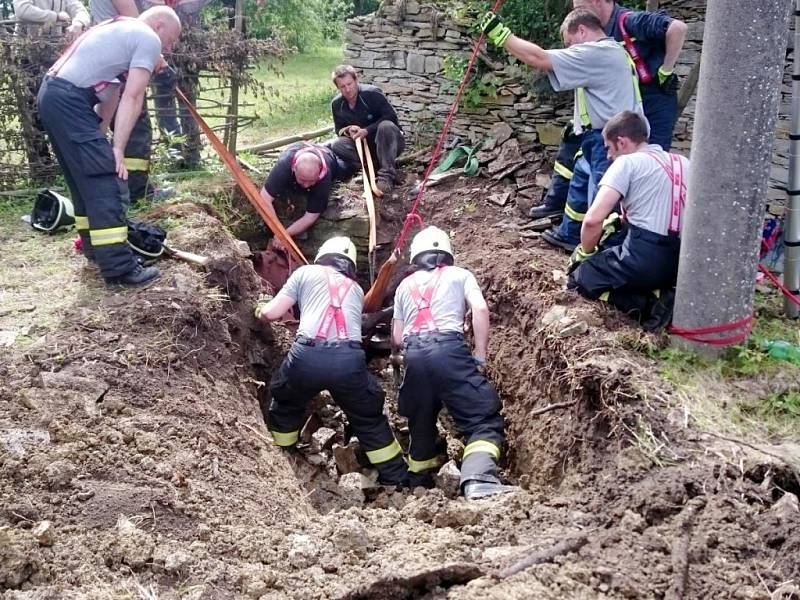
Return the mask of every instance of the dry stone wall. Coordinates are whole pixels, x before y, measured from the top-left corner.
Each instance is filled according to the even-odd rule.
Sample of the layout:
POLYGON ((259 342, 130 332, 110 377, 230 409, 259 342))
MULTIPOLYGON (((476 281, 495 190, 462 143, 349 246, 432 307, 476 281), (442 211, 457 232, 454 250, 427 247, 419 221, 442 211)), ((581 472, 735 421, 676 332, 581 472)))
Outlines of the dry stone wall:
MULTIPOLYGON (((384 0, 376 13, 350 20, 345 35, 345 59, 358 68, 363 81, 380 86, 390 99, 411 142, 429 139, 440 131, 456 92, 457 82, 446 74, 448 64, 469 58, 475 40, 468 32, 471 22, 461 21, 449 11, 428 2, 422 4, 416 0, 384 0)), ((553 93, 546 78, 523 65, 503 59, 493 59, 482 53, 482 58, 494 66, 484 77, 487 87, 494 93, 483 96, 476 107, 461 107, 450 130, 463 143, 484 140, 498 123, 507 123, 523 148, 554 153, 560 137, 560 130, 572 115, 572 93, 553 93)), ((660 3, 669 13, 686 21, 689 26, 686 42, 676 67, 677 74, 684 79, 700 57, 706 0, 668 0, 660 3)), ((770 200, 783 200, 787 181, 791 83, 791 54, 788 54, 769 191, 770 200)), ((692 98, 676 126, 674 147, 678 152, 689 153, 695 104, 692 98)))

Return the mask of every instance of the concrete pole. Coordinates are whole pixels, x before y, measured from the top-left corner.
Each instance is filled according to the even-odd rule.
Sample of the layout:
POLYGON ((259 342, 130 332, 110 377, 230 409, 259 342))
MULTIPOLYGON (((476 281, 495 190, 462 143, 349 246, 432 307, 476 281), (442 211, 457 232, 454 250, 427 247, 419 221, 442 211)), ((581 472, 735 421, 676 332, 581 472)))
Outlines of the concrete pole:
MULTIPOLYGON (((793 51, 793 73, 790 147, 790 157, 787 188, 789 205, 785 222, 784 239, 785 246, 784 261, 784 285, 795 295, 800 295, 800 61, 797 56, 800 51, 800 0, 795 0, 795 31, 793 51)), ((800 308, 787 297, 784 301, 784 310, 787 316, 797 318, 800 314, 800 308)))
MULTIPOLYGON (((683 221, 682 242, 673 324, 678 328, 694 329, 727 324, 751 315, 761 231, 788 34, 791 0, 716 0, 708 3, 703 44, 703 55, 697 99, 687 203, 683 221)), ((675 344, 711 356, 719 353, 719 347, 673 337, 675 344)), ((728 337, 734 332, 721 333, 716 337, 728 337)))

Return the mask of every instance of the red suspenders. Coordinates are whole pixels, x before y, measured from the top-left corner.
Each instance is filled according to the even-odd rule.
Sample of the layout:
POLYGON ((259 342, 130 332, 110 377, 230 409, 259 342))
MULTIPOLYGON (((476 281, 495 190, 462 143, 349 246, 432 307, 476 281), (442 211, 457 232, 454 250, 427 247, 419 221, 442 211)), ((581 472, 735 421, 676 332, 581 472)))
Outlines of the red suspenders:
POLYGON ((316 336, 317 339, 326 340, 332 323, 336 326, 337 339, 342 340, 348 339, 348 336, 345 317, 342 311, 342 304, 354 282, 350 279, 340 275, 333 269, 326 267, 325 272, 327 280, 328 290, 330 301, 319 327, 316 336))
POLYGON ((415 319, 411 326, 410 333, 416 335, 420 334, 424 328, 428 332, 433 332, 438 330, 431 309, 431 305, 432 299, 441 277, 442 273, 446 267, 437 267, 432 277, 423 291, 420 291, 413 274, 409 280, 409 291, 418 311, 415 319))
POLYGON ((675 234, 679 234, 681 229, 682 212, 685 205, 687 188, 684 181, 683 164, 680 157, 673 153, 667 153, 671 164, 667 164, 659 154, 648 150, 647 154, 653 158, 665 172, 670 180, 672 185, 672 198, 668 231, 675 234))

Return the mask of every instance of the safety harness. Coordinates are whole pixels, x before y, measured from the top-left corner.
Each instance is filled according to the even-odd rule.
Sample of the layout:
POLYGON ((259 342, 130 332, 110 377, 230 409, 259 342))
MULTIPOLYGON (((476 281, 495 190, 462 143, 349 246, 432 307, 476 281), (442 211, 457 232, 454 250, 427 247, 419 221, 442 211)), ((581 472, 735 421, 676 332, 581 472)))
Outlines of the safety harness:
POLYGON ((332 323, 335 324, 336 332, 338 340, 348 340, 348 335, 346 321, 342 309, 342 304, 354 282, 350 279, 339 274, 335 269, 328 267, 324 267, 326 276, 329 296, 329 304, 324 315, 316 334, 316 339, 321 340, 327 340, 332 323))
POLYGON ((415 275, 412 275, 409 280, 410 293, 417 309, 417 314, 410 328, 410 334, 419 335, 424 329, 426 333, 431 333, 438 330, 431 309, 431 303, 435 292, 437 288, 443 272, 446 267, 441 265, 435 269, 432 277, 422 291, 420 289, 415 279, 415 275))
POLYGON ((652 75, 636 47, 633 39, 628 33, 625 26, 625 20, 631 11, 621 11, 618 18, 618 26, 623 38, 622 45, 626 50, 632 61, 639 80, 642 84, 649 84, 652 80, 652 75))
POLYGON ((666 153, 669 158, 669 165, 659 153, 652 151, 645 152, 654 159, 664 171, 670 180, 672 187, 672 197, 668 230, 670 234, 679 235, 681 230, 682 218, 682 214, 686 201, 687 187, 684 180, 683 164, 679 155, 672 153, 666 153))

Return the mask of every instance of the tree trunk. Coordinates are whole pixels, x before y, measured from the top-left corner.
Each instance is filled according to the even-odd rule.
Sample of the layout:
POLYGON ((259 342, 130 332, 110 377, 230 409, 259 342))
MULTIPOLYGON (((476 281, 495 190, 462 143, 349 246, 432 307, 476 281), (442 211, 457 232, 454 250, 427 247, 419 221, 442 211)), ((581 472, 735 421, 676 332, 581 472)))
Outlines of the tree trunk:
MULTIPOLYGON (((770 168, 774 131, 783 74, 791 3, 756 0, 717 0, 708 4, 691 158, 692 162, 684 220, 674 320, 676 328, 693 329, 729 324, 751 315, 763 214, 770 168)), ((717 346, 675 338, 680 345, 707 355, 718 355, 717 346)), ((718 339, 732 336, 737 330, 704 336, 718 339)))
POLYGON ((646 6, 645 10, 650 12, 657 11, 659 8, 659 0, 647 0, 646 2, 646 6))

